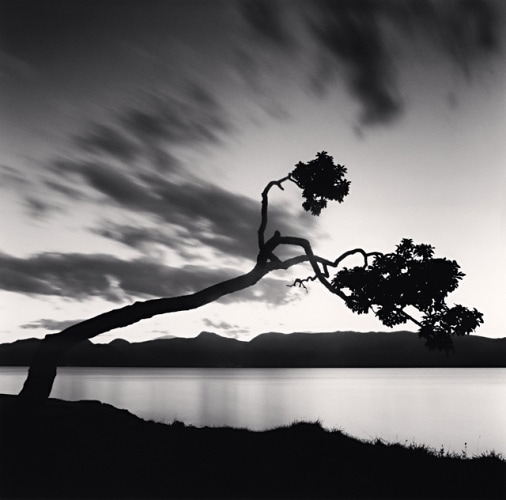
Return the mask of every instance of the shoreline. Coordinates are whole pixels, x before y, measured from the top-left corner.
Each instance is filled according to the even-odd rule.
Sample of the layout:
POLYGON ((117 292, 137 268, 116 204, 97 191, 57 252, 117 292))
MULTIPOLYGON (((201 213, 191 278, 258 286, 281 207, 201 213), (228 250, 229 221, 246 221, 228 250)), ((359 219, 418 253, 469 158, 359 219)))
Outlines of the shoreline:
POLYGON ((39 415, 18 415, 12 410, 17 396, 0 395, 0 480, 0 497, 5 498, 339 498, 343 499, 360 498, 504 498, 506 491, 506 462, 494 454, 472 458, 438 454, 424 446, 361 441, 336 430, 324 430, 319 423, 300 422, 266 431, 213 427, 192 427, 179 422, 164 424, 143 420, 128 412, 97 401, 72 402, 50 399, 39 415))

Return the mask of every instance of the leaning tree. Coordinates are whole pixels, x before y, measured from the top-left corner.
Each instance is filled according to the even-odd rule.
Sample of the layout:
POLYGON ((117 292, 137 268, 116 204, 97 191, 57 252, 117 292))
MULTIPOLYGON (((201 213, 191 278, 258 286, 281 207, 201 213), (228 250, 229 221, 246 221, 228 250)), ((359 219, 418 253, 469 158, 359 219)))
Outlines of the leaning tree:
POLYGON ((272 188, 284 189, 285 184, 290 183, 302 190, 303 209, 317 217, 330 201, 342 202, 349 192, 350 181, 345 178, 347 171, 343 165, 334 164, 333 158, 325 152, 320 152, 308 163, 299 162, 287 176, 268 183, 261 195, 261 220, 258 232, 258 252, 255 265, 249 272, 187 295, 142 301, 104 313, 74 325, 56 334, 47 335, 41 343, 32 360, 28 375, 20 394, 20 401, 32 406, 40 405, 49 397, 59 362, 67 351, 80 342, 111 330, 127 326, 156 315, 198 308, 231 293, 253 286, 268 273, 277 270, 284 270, 306 262, 312 270, 308 277, 296 279, 292 285, 305 286, 308 281, 317 281, 340 299, 353 311, 359 314, 373 312, 384 325, 390 327, 411 321, 419 327, 419 334, 429 349, 452 350, 452 336, 472 333, 483 321, 481 312, 460 305, 448 306, 445 301, 449 293, 456 289, 463 275, 457 262, 443 258, 435 258, 433 246, 425 244, 415 244, 409 239, 403 239, 393 253, 368 252, 360 248, 350 250, 332 260, 315 254, 309 240, 303 237, 282 234, 276 229, 270 237, 266 235, 268 219, 268 196, 272 188), (344 267, 345 260, 352 255, 359 255, 362 264, 354 267, 344 267), (288 258, 280 258, 280 250, 287 247, 294 249, 296 254, 288 258))

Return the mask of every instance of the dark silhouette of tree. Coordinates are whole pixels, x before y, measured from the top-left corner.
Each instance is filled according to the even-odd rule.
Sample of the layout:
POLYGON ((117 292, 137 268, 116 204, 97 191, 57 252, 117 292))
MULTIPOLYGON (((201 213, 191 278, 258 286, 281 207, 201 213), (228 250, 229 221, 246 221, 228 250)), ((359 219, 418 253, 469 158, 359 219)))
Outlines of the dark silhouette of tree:
POLYGON ((393 253, 367 252, 360 248, 353 249, 332 260, 314 254, 311 243, 303 237, 281 234, 277 229, 270 238, 266 236, 268 220, 268 195, 273 186, 283 190, 285 183, 292 183, 302 190, 303 209, 318 217, 329 201, 342 202, 349 192, 350 183, 345 177, 347 171, 345 167, 334 163, 333 158, 325 152, 320 152, 308 163, 299 162, 287 176, 268 183, 261 195, 261 220, 258 232, 258 252, 255 265, 249 272, 188 295, 148 300, 110 311, 74 325, 56 334, 47 335, 41 343, 33 359, 19 399, 26 404, 37 406, 49 397, 59 361, 66 351, 82 341, 114 329, 127 326, 156 315, 198 308, 224 296, 252 286, 269 273, 276 270, 284 270, 299 264, 308 263, 313 271, 309 277, 297 279, 291 286, 305 287, 308 281, 319 281, 328 291, 341 299, 353 311, 360 314, 372 311, 384 325, 389 327, 411 321, 419 327, 419 336, 424 339, 428 349, 452 350, 452 336, 470 334, 483 322, 481 312, 458 305, 450 307, 445 303, 446 296, 455 289, 464 275, 455 261, 433 257, 434 248, 425 244, 414 244, 412 240, 404 238, 393 253), (362 256, 363 264, 351 268, 341 266, 347 258, 357 254, 362 256), (296 255, 282 259, 275 253, 284 246, 295 249, 296 255), (336 270, 334 277, 330 277, 330 269, 336 270))

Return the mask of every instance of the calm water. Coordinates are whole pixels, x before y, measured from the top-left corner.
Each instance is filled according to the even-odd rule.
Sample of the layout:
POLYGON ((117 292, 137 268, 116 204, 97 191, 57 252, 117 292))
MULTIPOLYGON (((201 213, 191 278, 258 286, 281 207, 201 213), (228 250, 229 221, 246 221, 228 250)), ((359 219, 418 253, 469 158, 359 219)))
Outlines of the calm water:
MULTIPOLYGON (((133 368, 60 368, 51 397, 70 400, 95 399, 127 409, 143 418, 166 422, 176 419, 189 424, 218 426, 225 425, 261 430, 301 420, 320 421, 326 428, 338 428, 353 436, 366 439, 381 438, 387 441, 422 443, 434 448, 460 452, 465 449, 471 455, 493 450, 506 456, 506 369, 215 369, 133 368)), ((0 367, 0 393, 19 393, 27 369, 0 367)))

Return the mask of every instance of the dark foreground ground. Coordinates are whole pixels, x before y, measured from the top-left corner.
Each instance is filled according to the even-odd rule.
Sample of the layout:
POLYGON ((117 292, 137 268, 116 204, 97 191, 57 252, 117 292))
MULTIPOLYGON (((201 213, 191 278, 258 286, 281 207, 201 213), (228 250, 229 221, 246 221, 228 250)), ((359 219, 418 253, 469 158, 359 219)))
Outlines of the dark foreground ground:
POLYGON ((336 431, 325 431, 317 424, 300 423, 284 428, 261 432, 223 428, 196 428, 177 423, 167 425, 144 421, 123 410, 96 402, 65 402, 51 399, 40 415, 20 416, 11 410, 17 399, 13 396, 0 396, 0 498, 54 497, 67 498, 315 498, 414 498, 473 499, 506 498, 506 462, 494 456, 467 459, 436 456, 425 449, 361 442, 336 431))

